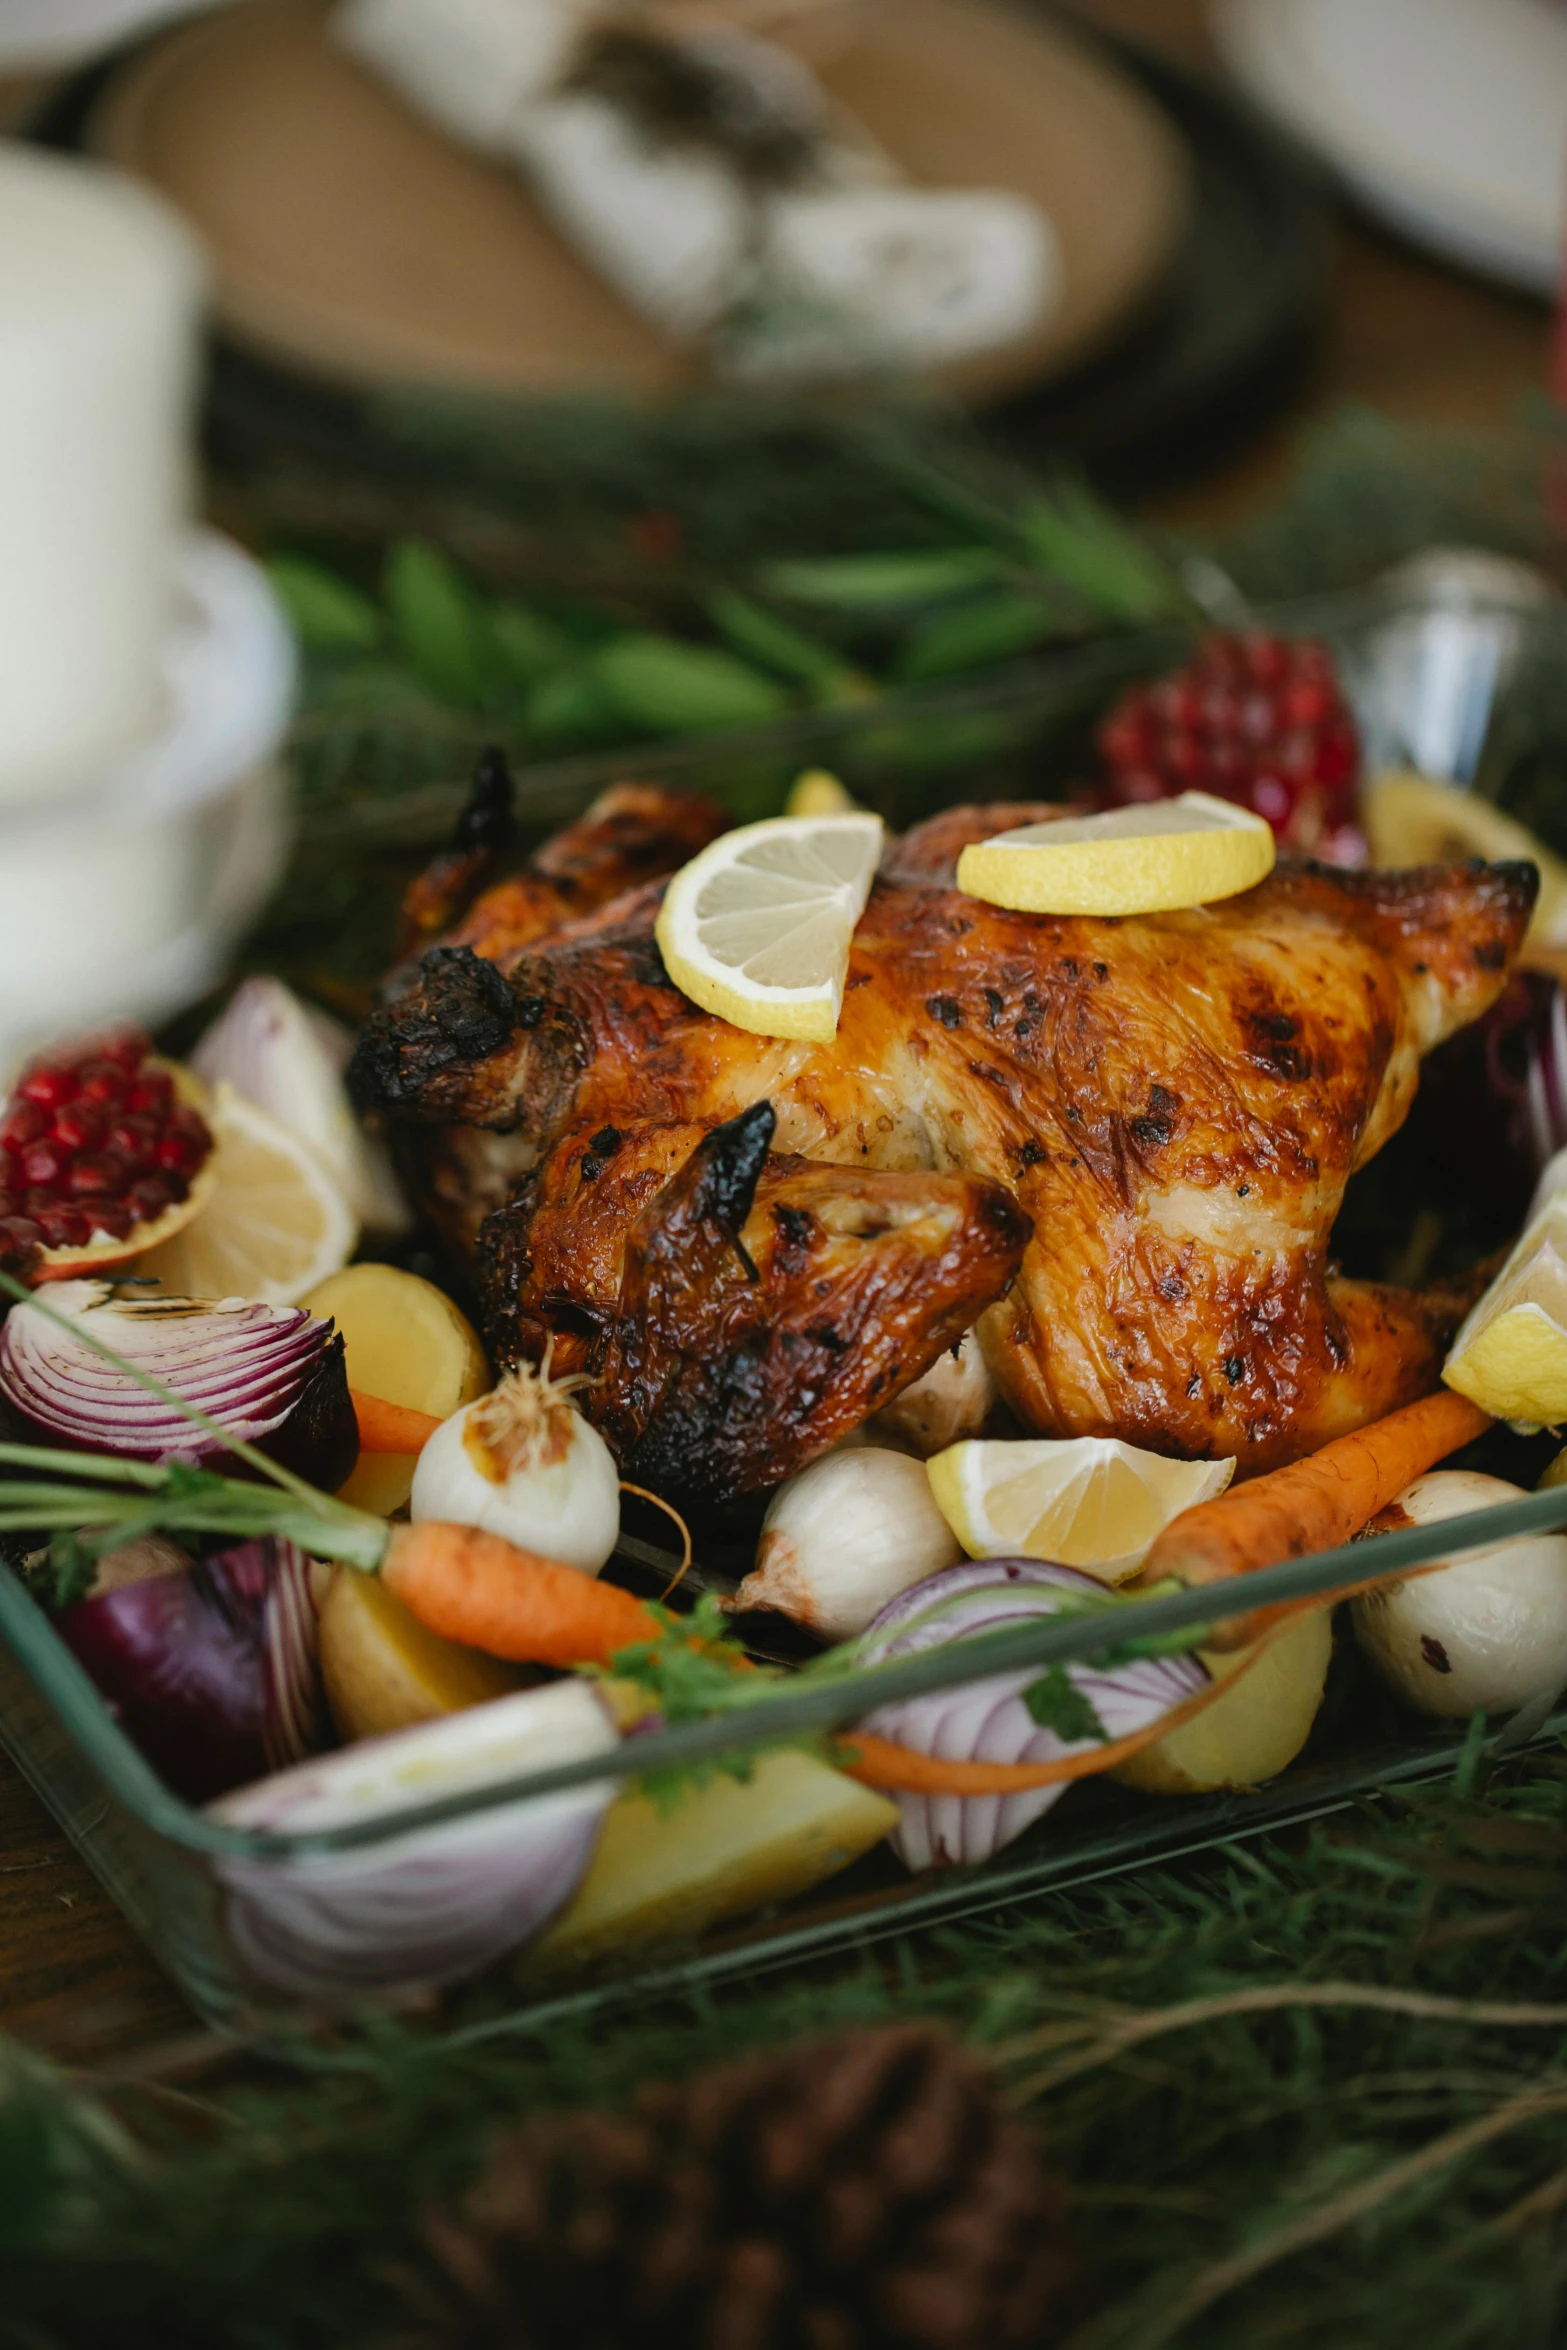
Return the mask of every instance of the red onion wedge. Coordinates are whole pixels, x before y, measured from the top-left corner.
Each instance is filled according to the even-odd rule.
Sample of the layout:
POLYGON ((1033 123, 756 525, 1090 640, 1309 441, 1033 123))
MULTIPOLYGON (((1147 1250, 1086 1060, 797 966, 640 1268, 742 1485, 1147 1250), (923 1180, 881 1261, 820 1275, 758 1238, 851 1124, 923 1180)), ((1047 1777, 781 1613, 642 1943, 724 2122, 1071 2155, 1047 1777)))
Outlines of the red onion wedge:
MULTIPOLYGON (((534 1799, 513 1802, 344 1851, 220 1862, 233 1941, 257 1980, 294 1996, 339 2001, 396 1987, 443 1983, 470 1974, 532 1938, 571 1897, 591 1858, 600 1821, 619 1786, 609 1779, 534 1799)), ((213 1808, 215 1816, 236 1826, 303 1835, 387 1815, 614 1748, 618 1739, 605 1704, 586 1681, 564 1681, 510 1695, 322 1758, 228 1797, 213 1808)))
POLYGON ((87 1670, 128 1735, 172 1789, 199 1803, 305 1757, 327 1741, 328 1729, 317 1663, 317 1627, 309 1558, 290 1542, 268 1537, 241 1545, 179 1571, 156 1573, 94 1593, 68 1607, 55 1619, 56 1629, 87 1670))
POLYGON ((331 1325, 299 1309, 241 1300, 207 1301, 116 1293, 109 1282, 84 1280, 53 1285, 42 1304, 15 1305, 0 1332, 0 1400, 43 1442, 152 1462, 176 1457, 244 1479, 255 1473, 211 1437, 50 1316, 64 1316, 232 1432, 323 1490, 333 1492, 350 1476, 358 1454, 357 1426, 348 1389, 343 1344, 331 1325))
MULTIPOLYGON (((930 1577, 887 1603, 858 1643, 857 1660, 866 1665, 888 1662, 1032 1616, 1055 1614, 1068 1596, 1104 1601, 1104 1585, 1072 1569, 1030 1559, 1007 1558, 966 1562, 930 1577)), ((1099 1744, 1095 1736, 1069 1737, 1034 1716, 1024 1695, 1044 1679, 1039 1668, 1025 1668, 882 1707, 865 1719, 864 1729, 934 1757, 1015 1764, 1052 1762, 1099 1744)), ((903 1821, 890 1840, 904 1863, 914 1870, 984 1861, 1017 1836, 1067 1791, 1063 1783, 1006 1796, 895 1795, 903 1821)), ((1195 1656, 1140 1660, 1106 1669, 1074 1662, 1058 1669, 1069 1685, 1067 1703, 1085 1699, 1109 1741, 1131 1735, 1199 1692, 1210 1677, 1195 1656)))

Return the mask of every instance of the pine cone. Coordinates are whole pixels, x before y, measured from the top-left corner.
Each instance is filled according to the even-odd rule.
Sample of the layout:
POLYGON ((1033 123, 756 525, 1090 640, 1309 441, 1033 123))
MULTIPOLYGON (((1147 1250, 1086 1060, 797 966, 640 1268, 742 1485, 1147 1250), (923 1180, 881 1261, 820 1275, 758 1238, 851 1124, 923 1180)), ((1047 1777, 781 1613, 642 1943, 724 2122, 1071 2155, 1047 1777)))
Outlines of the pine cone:
POLYGON ((436 2281, 416 2288, 424 2319, 407 2350, 700 2350, 1033 2350, 1058 2338, 1069 2271, 1061 2191, 1045 2176, 1028 2134, 1002 2114, 989 2073, 938 2028, 914 2024, 851 2032, 710 2070, 688 2084, 645 2089, 629 2116, 586 2112, 537 2122, 498 2137, 464 2202, 425 2222, 436 2281))

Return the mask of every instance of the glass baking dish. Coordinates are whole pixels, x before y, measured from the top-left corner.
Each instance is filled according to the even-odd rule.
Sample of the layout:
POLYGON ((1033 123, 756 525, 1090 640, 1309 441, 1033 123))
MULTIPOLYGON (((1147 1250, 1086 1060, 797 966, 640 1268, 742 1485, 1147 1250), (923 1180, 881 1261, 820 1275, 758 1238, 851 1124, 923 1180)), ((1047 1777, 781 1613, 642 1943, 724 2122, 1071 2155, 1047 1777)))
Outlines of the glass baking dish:
MULTIPOLYGON (((741 1718, 637 1737, 581 1763, 312 1836, 267 1834, 231 1827, 175 1798, 130 1743, 21 1583, 0 1567, 0 1741, 206 2021, 262 2039, 285 2032, 301 2011, 298 1996, 257 1972, 235 1914, 305 1872, 333 1869, 445 1823, 518 1818, 572 1788, 595 1787, 605 1803, 624 1779, 668 1765, 851 1723, 874 1699, 837 1686, 789 1688, 741 1718)), ((464 2029, 495 2029, 607 1998, 795 1961, 911 1927, 1011 1903, 1043 1888, 1143 1866, 1324 1813, 1370 1789, 1446 1773, 1464 1734, 1399 1713, 1341 1642, 1323 1711, 1306 1752, 1279 1781, 1246 1794, 1157 1798, 1090 1781, 985 1865, 909 1877, 883 1847, 779 1911, 739 1922, 681 1951, 642 1944, 616 1951, 591 1978, 552 1979, 521 1950, 445 2001, 445 2019, 479 2016, 464 2029)), ((801 764, 829 762, 896 822, 958 797, 1056 790, 1086 769, 1093 718, 1125 680, 1180 658, 1181 632, 1163 631, 1058 657, 983 683, 737 738, 712 738, 626 758, 521 773, 523 816, 539 827, 568 817, 614 776, 637 771, 712 790, 748 814, 776 804, 801 764)), ((1495 578, 1455 594, 1449 570, 1267 615, 1268 623, 1332 641, 1374 764, 1415 763, 1505 802, 1517 789, 1540 830, 1567 804, 1550 779, 1567 771, 1563 608, 1521 599, 1495 578)), ((1365 1549, 1271 1569, 1237 1592, 1147 1600, 1117 1616, 1121 1637, 1216 1621, 1261 1601, 1331 1591, 1365 1576, 1365 1549)), ((412 844, 444 826, 462 793, 452 784, 315 841, 317 853, 368 871, 349 839, 412 844)), ((1006 1662, 1044 1665, 1093 1648, 1093 1625, 1045 1620, 1007 1634, 1006 1662)), ((1469 1544, 1567 1525, 1567 1488, 1484 1513, 1469 1544)), ((923 1674, 922 1687, 952 1686, 1004 1661, 995 1650, 960 1644, 882 1671, 923 1674)), ((1460 1522, 1383 1538, 1376 1557, 1386 1573, 1463 1547, 1460 1522)), ((1567 1732, 1567 1715, 1538 1712, 1501 1732, 1517 1741, 1567 1732)), ((675 1563, 632 1541, 621 1563, 627 1580, 675 1563)), ((1544 1460, 1497 1456, 1482 1463, 1530 1483, 1544 1460)), ((326 2007, 355 2008, 363 1997, 348 1984, 326 2007)))
MULTIPOLYGON (((375 2004, 430 2004, 418 1977, 382 1986, 371 2001, 351 1976, 302 2000, 266 1957, 268 1917, 294 1918, 300 1894, 331 1896, 375 1866, 426 1905, 448 1898, 439 1884, 418 1884, 433 1829, 472 1835, 493 1814, 504 1838, 526 1837, 548 1803, 590 1789, 607 1804, 627 1781, 849 1728, 877 1703, 1104 1650, 1103 1616, 1042 1618, 882 1665, 849 1681, 788 1685, 743 1713, 628 1737, 603 1753, 308 1835, 242 1829, 189 1806, 169 1791, 120 1730, 96 1690, 16 1576, 0 1567, 0 1741, 201 2015, 212 2026, 264 2042, 308 2017, 349 2016, 375 2004)), ((1341 1655, 1308 1752, 1277 1782, 1256 1791, 1199 1797, 1145 1796, 1090 1781, 984 1865, 906 1875, 882 1847, 800 1900, 680 1950, 635 1942, 563 1977, 530 1962, 527 1949, 505 1954, 447 2007, 450 2027, 485 2031, 538 2021, 623 1995, 759 1970, 1013 1902, 1040 1890, 1170 1859, 1246 1835, 1318 1817, 1375 1788, 1439 1776, 1450 1769, 1465 1732, 1401 1717, 1370 1692, 1353 1656, 1341 1655)), ((1114 1611, 1118 1642, 1166 1637, 1264 1606, 1319 1596, 1370 1579, 1371 1554, 1361 1543, 1259 1571, 1236 1584, 1148 1597, 1114 1611)), ((1377 1540, 1374 1563, 1382 1577, 1510 1537, 1567 1527, 1567 1486, 1377 1540)), ((1504 1746, 1567 1733, 1567 1714, 1535 1706, 1501 1731, 1504 1746)))

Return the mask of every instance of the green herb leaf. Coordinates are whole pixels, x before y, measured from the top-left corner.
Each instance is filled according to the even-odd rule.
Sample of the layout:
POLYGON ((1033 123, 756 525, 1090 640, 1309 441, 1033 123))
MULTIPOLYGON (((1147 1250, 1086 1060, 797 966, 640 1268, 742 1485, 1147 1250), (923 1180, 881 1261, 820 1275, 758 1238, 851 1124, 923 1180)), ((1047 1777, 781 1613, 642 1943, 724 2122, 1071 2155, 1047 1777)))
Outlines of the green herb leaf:
POLYGON ((1072 1677, 1067 1668, 1057 1662, 1023 1692, 1023 1701, 1033 1721, 1051 1730, 1066 1743, 1075 1744, 1087 1740, 1108 1743, 1108 1734, 1094 1705, 1072 1677))
POLYGON ((314 650, 341 652, 371 650, 381 638, 381 621, 374 604, 329 569, 301 557, 280 554, 266 565, 270 582, 304 647, 314 650))
POLYGON ((97 1557, 95 1551, 75 1531, 55 1532, 49 1545, 48 1562, 53 1577, 52 1604, 58 1613, 87 1595, 97 1574, 97 1557))
POLYGON ((842 609, 892 609, 931 602, 964 589, 1005 579, 1014 569, 995 549, 975 547, 901 553, 877 553, 769 563, 758 575, 765 588, 795 601, 842 609))
POLYGON ((782 714, 789 704, 778 684, 730 653, 647 632, 621 636, 600 647, 591 658, 591 670, 621 718, 630 725, 663 735, 762 724, 782 714))
POLYGON ((418 540, 403 540, 393 548, 386 568, 385 593, 398 643, 415 673, 438 698, 468 708, 483 708, 491 695, 494 657, 482 604, 455 568, 436 548, 418 540))

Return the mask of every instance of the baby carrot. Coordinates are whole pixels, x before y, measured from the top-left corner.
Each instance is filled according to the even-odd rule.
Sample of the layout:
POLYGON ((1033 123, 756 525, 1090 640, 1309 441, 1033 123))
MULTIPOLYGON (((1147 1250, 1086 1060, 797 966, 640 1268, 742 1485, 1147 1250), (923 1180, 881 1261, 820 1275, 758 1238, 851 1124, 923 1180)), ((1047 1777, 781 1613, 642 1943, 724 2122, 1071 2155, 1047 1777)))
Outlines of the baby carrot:
MULTIPOLYGON (((1331 1441, 1314 1454, 1177 1515, 1155 1539, 1141 1570, 1145 1584, 1171 1575, 1188 1585, 1205 1585, 1347 1543, 1427 1469, 1480 1434, 1491 1422, 1472 1402, 1450 1390, 1440 1390, 1352 1434, 1331 1441)), ((1243 1616, 1216 1625, 1210 1645, 1226 1649, 1245 1646, 1256 1637, 1260 1618, 1243 1616)))
POLYGON ((643 1604, 622 1589, 523 1550, 500 1537, 466 1526, 425 1521, 392 1527, 380 1572, 384 1583, 426 1627, 447 1638, 509 1661, 564 1667, 607 1663, 618 1649, 658 1637, 659 1623, 643 1604))
POLYGON ((412 1456, 420 1452, 442 1423, 438 1418, 407 1407, 400 1406, 351 1388, 350 1396, 357 1422, 361 1450, 370 1453, 412 1456))

